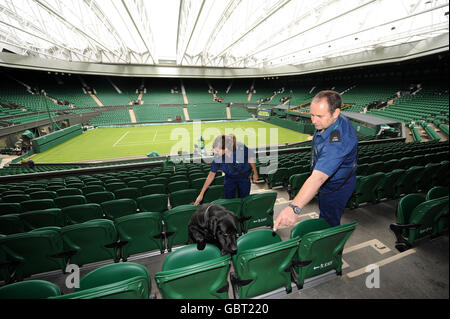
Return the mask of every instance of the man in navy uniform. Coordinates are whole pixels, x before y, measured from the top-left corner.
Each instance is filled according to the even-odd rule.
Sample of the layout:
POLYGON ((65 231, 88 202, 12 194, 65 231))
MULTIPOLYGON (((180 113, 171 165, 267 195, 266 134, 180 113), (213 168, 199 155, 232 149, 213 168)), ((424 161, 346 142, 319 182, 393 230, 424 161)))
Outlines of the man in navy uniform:
POLYGON ((290 204, 280 212, 274 223, 275 232, 279 225, 290 226, 295 224, 301 211, 318 192, 320 218, 325 220, 332 226, 340 225, 340 220, 345 207, 356 186, 356 167, 358 142, 356 133, 349 119, 342 115, 340 110, 342 102, 340 94, 334 91, 326 90, 318 93, 311 102, 310 110, 311 120, 316 129, 313 141, 311 161, 311 174, 290 204))

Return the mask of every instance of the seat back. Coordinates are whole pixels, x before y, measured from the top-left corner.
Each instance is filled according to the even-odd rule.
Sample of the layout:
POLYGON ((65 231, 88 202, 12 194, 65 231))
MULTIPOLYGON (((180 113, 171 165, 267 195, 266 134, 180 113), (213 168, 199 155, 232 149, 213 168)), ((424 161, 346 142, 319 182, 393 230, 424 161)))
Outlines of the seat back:
POLYGON ((215 200, 224 198, 224 185, 210 185, 205 193, 202 203, 210 203, 215 200))
POLYGON ((68 224, 73 224, 82 223, 90 220, 97 219, 103 219, 103 211, 100 205, 95 203, 86 203, 88 204, 75 205, 69 206, 62 209, 62 212, 65 217, 68 224))
POLYGON ((42 210, 47 209, 54 208, 58 207, 55 204, 55 200, 51 199, 36 199, 34 200, 28 200, 21 203, 21 206, 24 212, 38 210, 42 210))
POLYGON ((135 254, 150 251, 157 249, 163 254, 164 248, 164 237, 162 234, 162 217, 160 213, 156 212, 145 212, 118 218, 114 221, 121 242, 126 243, 122 248, 122 258, 125 262, 129 256, 135 254))
POLYGON ((7 214, 0 216, 0 234, 7 235, 8 235, 25 232, 26 228, 19 214, 7 214))
POLYGON ((135 199, 142 195, 139 189, 134 187, 128 187, 119 189, 113 191, 115 195, 116 199, 124 199, 122 198, 135 199))
POLYGON ((14 269, 14 278, 19 281, 32 275, 64 268, 65 264, 63 258, 54 257, 63 251, 63 243, 59 232, 56 227, 55 229, 38 229, 25 233, 15 234, 0 238, 0 247, 7 252, 8 259, 16 262, 14 269))
POLYGON ((62 208, 74 205, 86 204, 87 202, 85 196, 81 195, 69 195, 67 196, 63 196, 55 198, 54 200, 57 207, 62 208))
POLYGON ((436 236, 439 231, 439 226, 438 224, 440 215, 444 213, 448 214, 449 196, 447 196, 431 200, 425 201, 416 206, 411 214, 410 223, 413 224, 420 225, 420 227, 413 229, 409 230, 408 238, 408 242, 412 245, 414 241, 420 238, 430 235, 431 234, 436 236))
POLYGON ((166 188, 164 184, 150 184, 152 185, 147 185, 141 188, 141 194, 142 196, 156 194, 165 194, 166 192, 166 188))
POLYGON ((50 297, 59 296, 61 295, 60 288, 55 284, 47 281, 41 280, 28 280, 14 283, 0 287, 0 299, 46 299, 50 297))
POLYGON ((75 292, 51 298, 52 299, 148 299, 151 288, 151 282, 146 267, 136 263, 124 262, 103 266, 92 271, 87 274, 81 279, 79 287, 75 292))
POLYGON ((82 265, 94 262, 112 259, 113 261, 118 261, 117 248, 111 245, 117 242, 118 238, 118 234, 112 221, 104 219, 97 219, 78 224, 67 226, 61 229, 61 235, 64 242, 64 250, 72 253, 70 257, 70 263, 75 264, 81 267, 82 265))
POLYGON ((198 206, 190 205, 180 205, 164 213, 163 214, 163 220, 166 227, 167 245, 168 251, 171 251, 172 247, 176 245, 183 244, 187 244, 188 240, 188 225, 192 215, 198 210, 198 206))
POLYGON ((31 211, 21 214, 20 213, 20 217, 28 230, 31 230, 39 228, 53 226, 60 227, 64 227, 66 223, 65 217, 64 216, 59 208, 50 208, 50 209, 31 211))
POLYGON ((183 180, 179 181, 173 181, 167 184, 167 191, 170 193, 181 190, 188 189, 190 185, 188 181, 186 180, 183 180))
POLYGON ((265 226, 273 227, 273 210, 277 195, 277 192, 266 192, 268 193, 255 194, 251 194, 246 197, 242 200, 241 217, 241 227, 243 232, 246 233, 250 229, 258 227, 265 226))
POLYGON ((22 208, 20 203, 4 203, 0 202, 0 217, 1 215, 10 214, 19 214, 23 212, 22 208))
POLYGON ((290 239, 286 241, 282 241, 278 234, 268 229, 260 229, 248 233, 238 238, 237 243, 238 247, 238 251, 232 258, 234 268, 236 272, 232 277, 233 291, 241 298, 249 298, 267 293, 281 287, 285 288, 287 292, 291 292, 291 281, 290 268, 292 264, 292 260, 298 247, 298 238, 290 239))
POLYGON ((88 185, 82 188, 82 190, 83 194, 86 195, 92 193, 98 192, 102 192, 106 190, 105 189, 102 185, 88 185))
POLYGON ((230 266, 230 255, 221 256, 220 249, 208 243, 203 250, 198 250, 196 245, 192 244, 178 249, 168 255, 163 264, 161 271, 155 274, 155 279, 162 297, 168 299, 228 299, 228 284, 227 277, 230 266))
POLYGON ((95 192, 87 194, 85 196, 88 203, 95 203, 100 204, 104 202, 116 199, 115 194, 112 192, 107 191, 104 191, 100 192, 95 192))
POLYGON ((154 194, 150 195, 142 196, 136 199, 137 204, 140 211, 143 212, 160 212, 160 213, 164 212, 168 210, 168 195, 166 194, 154 194))
POLYGON ((377 185, 381 184, 384 177, 385 179, 385 173, 381 172, 377 172, 367 176, 360 176, 351 199, 353 208, 357 208, 359 204, 367 202, 371 202, 373 203, 377 201, 377 185))
POLYGON ((189 205, 195 202, 196 199, 199 193, 199 191, 195 189, 184 189, 186 190, 182 190, 174 192, 169 194, 169 198, 170 204, 172 208, 182 205, 189 205))
POLYGON ((290 176, 289 181, 289 187, 288 191, 289 195, 289 199, 293 199, 297 194, 298 192, 310 175, 310 174, 311 173, 307 172, 305 173, 295 174, 290 176))
POLYGON ((57 197, 57 193, 54 191, 43 191, 43 190, 41 191, 33 192, 29 194, 31 199, 33 200, 36 199, 53 199, 57 197))
POLYGON ((391 199, 399 197, 398 196, 397 185, 399 181, 401 176, 405 173, 405 169, 395 169, 392 171, 388 172, 385 174, 385 178, 379 183, 377 187, 378 191, 378 199, 385 198, 391 199))
POLYGON ((291 232, 291 237, 300 237, 300 242, 296 257, 297 265, 294 267, 299 287, 303 286, 305 279, 325 273, 334 269, 339 276, 342 271, 342 253, 346 242, 356 227, 357 223, 355 222, 350 223, 333 227, 329 227, 326 222, 319 219, 310 219, 297 224, 291 232))
MULTIPOLYGON (((226 209, 234 213, 234 214, 238 219, 238 221, 241 217, 241 215, 242 199, 238 198, 235 198, 231 199, 218 199, 211 202, 211 204, 219 205, 224 207, 226 209)), ((241 234, 242 232, 240 223, 237 224, 238 234, 241 234)))
POLYGON ((121 199, 117 199, 101 203, 102 208, 104 213, 107 218, 112 219, 118 218, 124 216, 134 214, 137 212, 137 205, 135 199, 126 198, 121 199))
POLYGON ((56 192, 58 196, 62 196, 79 195, 83 195, 83 193, 81 189, 77 188, 59 188, 61 189, 57 189, 56 192))
POLYGON ((447 187, 437 186, 432 188, 427 192, 426 199, 427 200, 435 199, 446 196, 449 194, 449 191, 447 187))

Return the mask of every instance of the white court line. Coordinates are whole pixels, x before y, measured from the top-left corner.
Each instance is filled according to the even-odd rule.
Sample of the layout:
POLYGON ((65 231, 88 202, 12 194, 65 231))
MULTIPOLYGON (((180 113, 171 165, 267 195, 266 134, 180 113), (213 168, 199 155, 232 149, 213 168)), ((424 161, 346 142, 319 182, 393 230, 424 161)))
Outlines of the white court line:
MULTIPOLYGON (((410 249, 408 250, 403 252, 387 258, 380 261, 373 263, 379 267, 380 267, 387 264, 407 256, 416 252, 416 250, 414 249, 410 249)), ((345 275, 349 278, 352 278, 363 274, 366 273, 366 266, 357 270, 350 272, 345 275)))
POLYGON ((158 131, 158 130, 156 130, 153 140, 154 143, 157 135, 158 131))
POLYGON ((129 132, 128 130, 127 132, 123 134, 121 138, 119 140, 118 139, 114 145, 113 143, 113 147, 115 147, 122 139, 126 137, 126 136, 129 132))

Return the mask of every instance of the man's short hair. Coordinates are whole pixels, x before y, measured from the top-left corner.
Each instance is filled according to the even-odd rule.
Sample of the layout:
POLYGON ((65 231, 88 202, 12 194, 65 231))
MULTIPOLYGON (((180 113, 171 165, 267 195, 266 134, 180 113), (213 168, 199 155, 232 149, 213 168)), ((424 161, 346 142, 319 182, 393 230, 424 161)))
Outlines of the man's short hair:
POLYGON ((340 110, 342 103, 342 98, 340 94, 338 92, 330 90, 323 90, 316 94, 313 100, 317 101, 321 100, 325 98, 327 101, 329 108, 330 115, 331 114, 333 114, 335 110, 339 108, 340 110))

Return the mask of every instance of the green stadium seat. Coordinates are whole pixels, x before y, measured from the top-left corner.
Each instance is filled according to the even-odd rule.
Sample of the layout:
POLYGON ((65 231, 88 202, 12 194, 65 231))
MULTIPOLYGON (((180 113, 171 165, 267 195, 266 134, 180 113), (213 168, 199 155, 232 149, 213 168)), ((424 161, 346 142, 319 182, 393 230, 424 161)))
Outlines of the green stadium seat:
POLYGON ((393 171, 386 173, 385 174, 385 178, 381 180, 379 184, 377 185, 377 189, 378 195, 377 193, 378 200, 380 200, 384 198, 389 199, 393 199, 398 198, 399 194, 398 196, 397 183, 399 182, 400 178, 404 173, 405 175, 405 170, 403 169, 394 169, 393 171))
POLYGON ((310 175, 309 171, 308 173, 295 174, 290 176, 289 181, 288 192, 289 196, 289 200, 292 200, 296 195, 310 175))
POLYGON ((2 198, 2 202, 7 203, 19 203, 30 200, 32 198, 27 194, 21 193, 23 194, 19 194, 3 195, 2 198))
POLYGON ((68 264, 75 264, 80 267, 86 264, 106 260, 114 260, 114 262, 119 262, 119 257, 117 251, 118 234, 113 222, 105 219, 97 219, 82 223, 67 226, 61 229, 61 234, 64 244, 64 250, 66 254, 66 260, 68 264))
POLYGON ((0 217, 1 215, 12 214, 19 214, 23 212, 22 208, 20 203, 6 203, 0 202, 0 217))
POLYGON ((32 275, 60 269, 64 272, 65 266, 63 258, 57 257, 63 250, 63 243, 58 228, 53 229, 38 229, 24 233, 10 235, 0 238, 0 250, 6 251, 7 259, 14 264, 13 267, 14 280, 20 281, 32 275))
POLYGON ((97 192, 86 194, 85 197, 88 203, 95 203, 100 204, 104 202, 109 201, 116 199, 115 194, 112 192, 107 191, 103 191, 101 192, 97 192))
POLYGON ((378 201, 378 190, 377 185, 383 182, 383 178, 385 178, 385 173, 379 172, 366 176, 357 176, 357 181, 355 189, 351 197, 350 197, 348 205, 352 208, 356 208, 359 207, 359 204, 369 202, 374 203, 378 201))
POLYGON ((290 237, 300 239, 299 247, 294 259, 294 276, 297 287, 300 289, 302 288, 306 279, 335 270, 338 276, 342 274, 342 253, 346 242, 356 227, 356 222, 332 227, 323 219, 310 219, 301 222, 294 227, 291 232, 290 237))
POLYGON ((268 183, 269 190, 270 189, 277 186, 287 186, 287 180, 288 180, 290 176, 286 175, 288 174, 288 169, 284 167, 278 167, 278 169, 272 171, 267 174, 267 178, 266 182, 268 183))
POLYGON ((83 195, 83 193, 81 189, 77 188, 60 188, 56 190, 57 195, 61 197, 64 196, 79 195, 83 195))
POLYGON ((447 196, 431 200, 426 200, 422 195, 413 193, 414 194, 408 194, 399 201, 397 212, 397 223, 390 224, 390 228, 394 233, 396 237, 396 248, 400 251, 404 251, 412 247, 415 241, 429 235, 436 236, 440 233, 439 224, 441 218, 448 218, 448 207, 449 197, 447 196))
MULTIPOLYGON (((226 209, 234 213, 234 214, 238 219, 239 220, 241 216, 242 199, 238 198, 229 199, 225 199, 221 198, 223 199, 217 199, 211 202, 211 204, 219 205, 224 207, 226 209)), ((241 234, 242 232, 240 223, 238 223, 238 234, 241 234)))
POLYGON ((66 207, 61 210, 68 224, 74 224, 83 223, 90 220, 97 219, 103 219, 103 212, 102 208, 99 204, 95 203, 86 203, 88 204, 73 205, 66 207))
POLYGON ((428 200, 435 199, 446 196, 449 194, 449 190, 447 187, 437 186, 432 188, 427 192, 426 197, 425 199, 428 200))
POLYGON ((182 180, 184 181, 179 181, 169 182, 167 185, 167 191, 170 193, 182 190, 189 189, 189 182, 186 180, 182 180))
POLYGON ((53 191, 37 191, 39 192, 34 192, 29 194, 31 199, 33 200, 38 199, 54 199, 57 197, 57 193, 53 191))
POLYGON ((41 210, 53 208, 56 208, 55 202, 56 198, 55 200, 51 199, 37 199, 35 200, 28 200, 21 203, 21 206, 24 212, 37 210, 41 210))
POLYGON ((202 188, 206 180, 206 178, 204 177, 199 177, 201 178, 197 178, 190 181, 190 187, 199 191, 201 191, 202 188))
POLYGON ((8 235, 25 232, 26 230, 24 223, 23 225, 23 220, 21 219, 19 214, 7 214, 0 216, 0 234, 4 235, 8 235))
POLYGON ((134 180, 127 183, 127 186, 131 188, 138 188, 140 190, 145 186, 147 185, 147 181, 145 180, 134 180))
POLYGON ((23 223, 28 230, 33 230, 38 228, 54 226, 59 227, 64 227, 66 223, 65 221, 65 217, 62 213, 60 208, 51 208, 49 209, 30 211, 20 214, 20 218, 22 219, 23 223))
POLYGON ((273 227, 273 211, 277 196, 277 192, 266 192, 268 193, 255 194, 251 194, 246 197, 242 200, 241 217, 240 216, 241 229, 243 233, 247 233, 249 229, 264 226, 273 227))
POLYGON ((139 189, 134 187, 127 187, 125 188, 117 189, 113 191, 115 195, 116 199, 122 199, 126 198, 128 199, 132 199, 137 200, 135 199, 141 196, 141 193, 139 189))
POLYGON ((122 189, 127 187, 126 183, 122 182, 116 182, 114 183, 107 183, 105 186, 106 190, 112 192, 116 191, 114 190, 122 189))
POLYGON ((100 185, 87 185, 89 186, 85 186, 81 189, 84 195, 85 195, 96 192, 100 192, 105 191, 105 190, 104 186, 100 185))
POLYGON ((135 199, 125 198, 123 199, 117 199, 101 203, 102 208, 106 218, 113 220, 120 217, 137 213, 137 205, 135 199))
POLYGON ((166 194, 151 194, 153 195, 149 195, 138 197, 136 200, 140 212, 157 212, 161 213, 167 211, 168 209, 168 195, 166 194))
POLYGON ((27 300, 36 299, 46 299, 50 297, 61 296, 60 287, 53 283, 47 281, 41 280, 27 280, 29 281, 18 282, 7 285, 0 288, 0 299, 29 299, 27 300))
POLYGON ((49 299, 148 299, 151 288, 151 283, 148 272, 145 266, 135 263, 125 262, 123 263, 111 264, 100 267, 86 274, 80 281, 80 287, 74 292, 55 297, 49 299))
POLYGON ((62 208, 74 205, 86 204, 87 202, 85 196, 81 195, 69 195, 67 196, 63 196, 55 198, 54 201, 57 207, 62 208))
POLYGON ((409 194, 417 192, 417 185, 419 182, 422 176, 424 171, 424 167, 422 166, 413 166, 411 167, 405 171, 405 173, 401 176, 396 184, 397 188, 397 197, 403 194, 409 194))
POLYGON ((167 246, 167 250, 170 252, 173 246, 178 245, 183 245, 187 244, 188 240, 188 224, 190 220, 192 215, 198 210, 198 206, 190 205, 180 205, 168 211, 163 214, 163 220, 166 228, 167 246))
POLYGON ((275 290, 279 288, 284 287, 287 293, 291 293, 291 274, 292 260, 298 247, 298 238, 290 239, 286 241, 282 241, 279 235, 272 231, 267 229, 260 229, 245 234, 237 239, 238 249, 236 255, 232 255, 232 259, 235 272, 230 274, 230 278, 233 288, 234 297, 241 299, 249 298, 262 295, 275 290))
POLYGON ((207 243, 204 250, 198 250, 196 245, 192 244, 178 249, 168 255, 163 264, 161 271, 155 274, 155 278, 159 291, 164 299, 228 299, 228 293, 229 285, 227 280, 227 276, 230 268, 230 255, 221 256, 220 250, 216 247, 207 243))
POLYGON ((152 185, 147 185, 142 188, 141 190, 141 194, 142 196, 156 194, 167 194, 166 187, 164 184, 150 184, 152 185))
POLYGON ((174 208, 181 205, 189 205, 195 202, 196 199, 199 193, 199 191, 195 189, 185 189, 183 190, 177 191, 169 194, 169 201, 172 208, 174 208))
POLYGON ((121 258, 126 262, 128 257, 134 254, 156 250, 157 248, 162 254, 164 250, 164 237, 162 233, 162 217, 160 213, 156 212, 145 212, 126 216, 115 219, 114 223, 119 234, 120 241, 122 244, 121 258))
POLYGON ((202 203, 209 203, 215 200, 224 198, 224 185, 210 185, 206 191, 203 198, 202 203))

